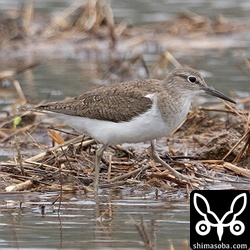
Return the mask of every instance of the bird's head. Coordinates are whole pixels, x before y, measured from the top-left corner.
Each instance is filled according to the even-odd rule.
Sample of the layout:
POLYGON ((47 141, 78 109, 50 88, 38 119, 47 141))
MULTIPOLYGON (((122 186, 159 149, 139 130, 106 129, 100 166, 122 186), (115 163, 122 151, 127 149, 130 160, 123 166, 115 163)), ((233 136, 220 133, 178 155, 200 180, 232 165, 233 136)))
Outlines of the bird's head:
POLYGON ((172 89, 177 91, 182 92, 187 96, 194 96, 200 94, 206 94, 217 97, 224 100, 228 101, 232 103, 236 103, 234 100, 222 93, 216 90, 212 87, 207 85, 204 79, 198 71, 189 67, 183 66, 185 67, 180 67, 176 68, 168 75, 166 79, 172 89))

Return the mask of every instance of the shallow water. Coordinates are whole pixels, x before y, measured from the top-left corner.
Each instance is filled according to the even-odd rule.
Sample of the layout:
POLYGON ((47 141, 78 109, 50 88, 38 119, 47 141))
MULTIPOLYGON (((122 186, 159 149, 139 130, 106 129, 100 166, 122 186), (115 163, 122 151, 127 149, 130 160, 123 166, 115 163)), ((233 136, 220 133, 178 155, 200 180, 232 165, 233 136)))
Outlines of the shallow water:
POLYGON ((164 198, 160 196, 158 198, 153 194, 143 196, 116 194, 108 194, 100 195, 97 203, 92 195, 79 194, 63 194, 59 212, 59 200, 52 207, 52 203, 58 197, 58 193, 38 194, 30 194, 0 195, 0 248, 20 248, 22 249, 31 247, 35 249, 45 248, 50 249, 58 249, 62 248, 75 249, 145 249, 142 240, 133 220, 139 223, 142 217, 147 225, 149 234, 155 249, 167 249, 172 243, 177 250, 187 243, 189 237, 189 208, 188 199, 178 194, 170 195, 164 198), (102 219, 98 217, 104 213, 102 219))

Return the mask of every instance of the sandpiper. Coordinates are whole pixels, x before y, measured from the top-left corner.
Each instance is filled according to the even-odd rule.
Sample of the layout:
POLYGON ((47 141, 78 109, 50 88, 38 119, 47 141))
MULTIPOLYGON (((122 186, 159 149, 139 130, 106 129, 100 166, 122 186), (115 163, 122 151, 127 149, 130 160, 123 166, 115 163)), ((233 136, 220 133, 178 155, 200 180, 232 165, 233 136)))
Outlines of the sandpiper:
POLYGON ((225 100, 235 104, 234 100, 211 87, 208 86, 203 78, 197 70, 184 66, 173 69, 163 80, 151 79, 129 81, 100 87, 75 97, 60 101, 46 103, 36 106, 31 110, 42 111, 50 111, 64 117, 65 123, 82 133, 86 133, 94 138, 102 144, 96 152, 96 161, 94 185, 94 191, 98 190, 100 163, 103 153, 107 146, 112 145, 126 143, 135 143, 147 141, 151 142, 152 155, 154 159, 164 165, 177 179, 190 179, 186 176, 178 172, 160 158, 155 147, 155 140, 164 136, 171 134, 183 121, 186 117, 190 109, 191 103, 195 96, 205 93, 225 100))

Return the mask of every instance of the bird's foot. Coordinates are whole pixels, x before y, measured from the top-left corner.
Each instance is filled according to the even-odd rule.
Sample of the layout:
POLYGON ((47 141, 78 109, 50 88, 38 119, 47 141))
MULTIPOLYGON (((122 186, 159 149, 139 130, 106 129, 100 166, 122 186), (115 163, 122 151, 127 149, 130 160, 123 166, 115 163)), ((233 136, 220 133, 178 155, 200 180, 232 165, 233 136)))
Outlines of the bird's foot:
MULTIPOLYGON (((170 172, 175 178, 176 179, 180 181, 184 181, 190 183, 190 181, 194 182, 198 182, 199 184, 199 180, 195 177, 188 176, 180 173, 177 171, 167 163, 163 160, 160 157, 156 150, 155 145, 155 141, 151 141, 152 156, 155 160, 168 170, 170 171, 170 172)), ((167 155, 167 156, 171 162, 171 163, 175 163, 177 162, 173 160, 171 156, 167 155)), ((181 164, 183 164, 182 162, 181 164)))

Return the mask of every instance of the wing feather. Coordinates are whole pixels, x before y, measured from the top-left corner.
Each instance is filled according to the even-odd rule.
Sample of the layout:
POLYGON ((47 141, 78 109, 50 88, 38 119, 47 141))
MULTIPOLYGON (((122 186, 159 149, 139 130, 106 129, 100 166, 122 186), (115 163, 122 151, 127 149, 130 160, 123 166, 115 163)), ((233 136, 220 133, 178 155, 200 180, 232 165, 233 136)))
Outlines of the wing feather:
POLYGON ((46 110, 54 112, 61 113, 68 115, 85 117, 93 119, 110 121, 115 122, 122 122, 129 121, 134 118, 134 117, 146 112, 151 108, 153 103, 149 96, 151 94, 158 90, 159 84, 157 86, 158 80, 149 80, 126 82, 122 84, 111 85, 98 88, 78 96, 61 101, 45 103, 36 107, 36 110, 46 110), (151 88, 147 87, 149 83, 153 83, 151 88))

